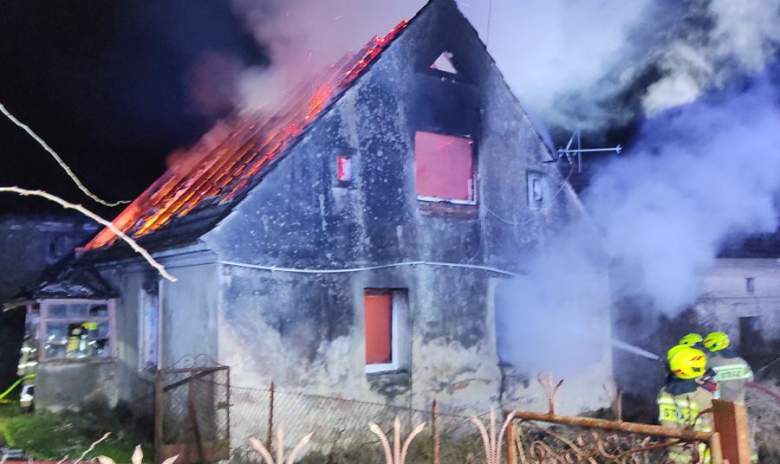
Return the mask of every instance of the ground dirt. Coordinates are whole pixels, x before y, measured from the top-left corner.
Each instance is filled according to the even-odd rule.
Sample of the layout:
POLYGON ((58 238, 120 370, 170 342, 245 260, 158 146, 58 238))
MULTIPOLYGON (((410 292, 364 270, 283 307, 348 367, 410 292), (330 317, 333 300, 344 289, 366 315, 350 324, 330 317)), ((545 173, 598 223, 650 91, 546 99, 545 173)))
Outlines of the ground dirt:
MULTIPOLYGON (((780 463, 780 402, 776 399, 763 392, 751 389, 748 392, 747 401, 750 419, 755 428, 756 441, 759 448, 760 464, 776 464, 780 463)), ((776 390, 780 390, 780 382, 764 382, 765 385, 776 390)))

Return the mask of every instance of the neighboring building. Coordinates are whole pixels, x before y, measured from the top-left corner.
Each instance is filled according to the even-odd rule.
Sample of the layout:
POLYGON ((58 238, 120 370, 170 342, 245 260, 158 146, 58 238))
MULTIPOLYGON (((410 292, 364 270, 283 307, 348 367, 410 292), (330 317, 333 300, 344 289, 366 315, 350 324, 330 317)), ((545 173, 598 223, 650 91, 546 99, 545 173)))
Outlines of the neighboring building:
MULTIPOLYGON (((0 302, 6 302, 33 289, 40 283, 42 274, 47 267, 57 264, 72 254, 75 247, 82 245, 99 230, 99 226, 90 220, 79 215, 0 215, 0 270, 0 302)), ((24 329, 24 316, 18 312, 1 312, 0 317, 0 386, 3 389, 16 379, 17 367, 24 329)))
POLYGON ((7 301, 22 292, 34 289, 40 282, 42 272, 48 267, 58 263, 73 253, 74 248, 83 245, 98 232, 99 226, 89 219, 79 215, 74 216, 34 215, 0 215, 0 268, 3 272, 0 276, 0 301, 7 301))
POLYGON ((728 248, 719 255, 715 268, 704 278, 702 292, 695 307, 699 321, 710 329, 727 332, 736 346, 748 349, 757 342, 773 341, 780 340, 780 233, 750 238, 739 246, 728 248))
MULTIPOLYGON (((36 393, 38 406, 56 408, 99 396, 114 402, 133 399, 151 389, 149 374, 186 356, 202 355, 230 368, 233 386, 266 387, 274 380, 276 388, 404 406, 428 407, 435 396, 443 406, 466 407, 483 412, 493 405, 547 408, 542 390, 527 378, 508 380, 499 367, 494 328, 494 288, 511 274, 522 272, 521 253, 541 248, 564 225, 584 215, 581 203, 554 166, 552 155, 514 97, 479 38, 452 0, 433 0, 410 22, 400 24, 388 37, 375 39, 361 52, 328 70, 313 93, 291 94, 291 101, 272 117, 235 118, 228 137, 206 137, 187 162, 164 175, 114 221, 151 251, 179 281, 164 281, 107 230, 96 236, 63 277, 42 288, 31 308, 40 319, 41 361, 36 393), (93 323, 95 348, 62 349, 71 329, 93 323)), ((607 351, 581 377, 568 379, 558 402, 561 413, 604 407, 607 401, 602 386, 611 380, 611 357, 607 351)), ((604 279, 604 314, 594 314, 596 338, 610 337, 608 282, 604 279)), ((246 438, 239 421, 231 421, 235 441, 246 438)), ((231 397, 234 414, 241 414, 244 398, 231 397)))

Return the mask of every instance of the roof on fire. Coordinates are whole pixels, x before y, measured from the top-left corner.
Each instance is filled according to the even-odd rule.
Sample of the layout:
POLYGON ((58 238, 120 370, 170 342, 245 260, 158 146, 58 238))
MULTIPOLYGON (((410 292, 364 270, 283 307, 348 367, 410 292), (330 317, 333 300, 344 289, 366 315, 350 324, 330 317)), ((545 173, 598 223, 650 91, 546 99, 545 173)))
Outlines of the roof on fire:
MULTIPOLYGON (((349 54, 333 65, 322 71, 315 81, 297 89, 275 114, 259 112, 251 115, 236 115, 209 131, 198 144, 187 152, 179 163, 165 173, 113 220, 114 225, 149 249, 159 249, 192 242, 216 226, 301 138, 316 120, 348 90, 363 75, 382 53, 402 32, 411 21, 403 20, 384 37, 376 36, 356 54, 349 54)), ((113 246, 120 243, 112 232, 106 228, 84 247, 84 252, 113 255, 112 251, 122 252, 126 246, 113 246)), ((416 17, 437 0, 432 0, 416 17)))

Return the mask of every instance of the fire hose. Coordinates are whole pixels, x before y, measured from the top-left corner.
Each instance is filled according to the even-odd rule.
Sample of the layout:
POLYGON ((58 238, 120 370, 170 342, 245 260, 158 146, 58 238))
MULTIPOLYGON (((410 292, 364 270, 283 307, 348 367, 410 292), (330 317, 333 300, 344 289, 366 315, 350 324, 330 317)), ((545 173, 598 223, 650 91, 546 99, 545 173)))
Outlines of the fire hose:
POLYGON ((754 382, 748 382, 747 385, 750 388, 761 391, 765 393, 779 401, 780 401, 780 392, 773 389, 764 385, 754 382))

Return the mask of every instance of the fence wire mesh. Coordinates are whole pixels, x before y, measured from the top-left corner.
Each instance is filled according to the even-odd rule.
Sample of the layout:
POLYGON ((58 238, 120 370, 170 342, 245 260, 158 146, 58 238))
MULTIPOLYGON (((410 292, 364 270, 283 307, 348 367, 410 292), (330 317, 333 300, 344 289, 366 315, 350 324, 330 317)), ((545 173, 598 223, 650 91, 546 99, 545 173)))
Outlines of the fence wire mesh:
POLYGON ((230 402, 229 371, 225 366, 182 369, 161 370, 158 374, 158 391, 160 396, 161 406, 158 410, 157 425, 159 429, 156 442, 157 451, 166 457, 183 453, 182 461, 191 462, 213 461, 227 457, 229 448, 230 418, 230 402))
MULTIPOLYGON (((230 387, 227 369, 206 374, 179 373, 166 376, 165 386, 172 386, 164 394, 163 441, 168 446, 185 443, 190 445, 188 462, 198 462, 198 456, 193 454, 193 425, 191 417, 196 417, 201 433, 201 441, 209 446, 229 439, 221 460, 228 459, 233 463, 261 463, 263 458, 249 445, 249 438, 256 438, 269 449, 278 450, 278 431, 283 430, 283 447, 288 453, 304 436, 314 434, 297 462, 305 464, 385 464, 380 439, 368 428, 370 423, 376 424, 393 444, 394 422, 397 417, 402 427, 401 436, 404 440, 416 425, 425 423, 425 429, 411 444, 405 464, 489 464, 482 436, 472 420, 472 409, 450 409, 443 407, 417 409, 404 405, 384 404, 267 388, 230 387)), ((517 421, 513 430, 517 463, 618 463, 625 464, 706 462, 698 443, 679 443, 666 439, 568 426, 517 421)), ((476 416, 490 430, 490 412, 476 416)), ((497 417, 495 426, 497 433, 501 428, 502 418, 497 417)), ((504 445, 501 462, 508 462, 504 445)))

